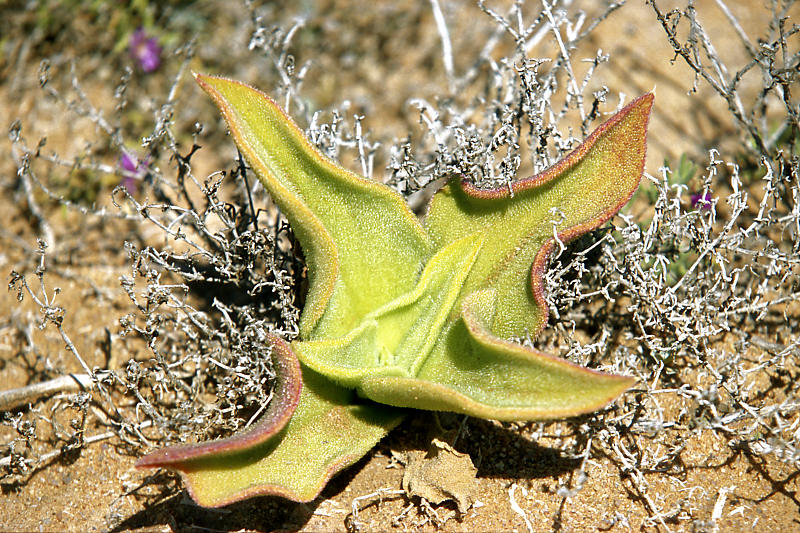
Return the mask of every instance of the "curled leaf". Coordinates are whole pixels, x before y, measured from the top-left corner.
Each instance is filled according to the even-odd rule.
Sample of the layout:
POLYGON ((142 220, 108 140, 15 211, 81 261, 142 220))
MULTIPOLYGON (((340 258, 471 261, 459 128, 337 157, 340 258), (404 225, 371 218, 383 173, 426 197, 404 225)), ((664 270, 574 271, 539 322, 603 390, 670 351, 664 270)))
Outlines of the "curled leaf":
POLYGON ((633 378, 597 372, 530 348, 494 336, 488 329, 495 307, 495 290, 488 289, 473 293, 464 301, 461 319, 450 326, 414 378, 388 377, 365 379, 359 390, 366 396, 376 401, 402 407, 456 412, 478 417, 508 421, 562 418, 598 410, 636 383, 633 378))
POLYGON ((296 409, 299 402, 302 386, 302 379, 299 361, 287 343, 279 337, 269 334, 272 345, 272 353, 276 376, 273 395, 265 411, 254 425, 230 437, 207 442, 172 446, 158 450, 142 457, 136 463, 136 468, 145 468, 178 465, 194 458, 209 455, 229 453, 236 450, 261 444, 276 435, 289 421, 296 409))

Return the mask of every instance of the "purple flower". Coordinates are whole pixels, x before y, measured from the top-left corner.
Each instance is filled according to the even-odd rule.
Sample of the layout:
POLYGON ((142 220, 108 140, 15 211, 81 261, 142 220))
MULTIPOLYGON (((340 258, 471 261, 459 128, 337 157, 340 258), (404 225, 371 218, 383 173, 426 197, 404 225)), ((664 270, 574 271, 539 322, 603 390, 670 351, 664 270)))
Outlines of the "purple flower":
POLYGON ((140 161, 134 156, 124 151, 118 161, 118 166, 123 172, 124 176, 121 183, 128 191, 131 194, 135 194, 138 188, 138 181, 142 179, 146 173, 149 162, 149 158, 140 161))
POLYGON ((692 207, 698 207, 705 210, 710 210, 712 206, 711 200, 712 200, 711 194, 707 192, 705 193, 697 193, 691 194, 690 199, 692 207))
POLYGON ((161 60, 160 56, 162 49, 159 45, 155 37, 148 38, 143 28, 139 28, 132 34, 129 45, 130 53, 131 57, 136 60, 143 71, 147 73, 155 71, 160 66, 161 60))

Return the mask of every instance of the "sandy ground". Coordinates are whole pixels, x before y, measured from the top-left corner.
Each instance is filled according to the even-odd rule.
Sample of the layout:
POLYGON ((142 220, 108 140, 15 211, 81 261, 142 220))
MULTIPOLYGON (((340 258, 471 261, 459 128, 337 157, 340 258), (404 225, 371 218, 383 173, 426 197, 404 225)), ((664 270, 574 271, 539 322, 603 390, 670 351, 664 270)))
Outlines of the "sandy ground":
MULTIPOLYGON (((653 471, 636 480, 618 463, 612 450, 598 449, 586 467, 588 478, 568 499, 559 495, 559 487, 575 487, 578 463, 533 434, 532 427, 468 419, 453 444, 453 434, 430 429, 438 426, 433 414, 419 412, 384 439, 370 455, 335 478, 316 501, 303 505, 272 497, 255 498, 220 509, 202 509, 193 504, 172 474, 135 471, 132 467, 138 452, 111 437, 55 458, 21 483, 3 483, 0 499, 0 531, 337 531, 358 526, 365 531, 403 530, 420 531, 800 531, 797 470, 774 459, 756 459, 732 448, 709 432, 685 431, 679 470, 653 471), (462 516, 452 501, 432 508, 398 493, 409 454, 426 450, 432 438, 446 438, 477 466, 477 503, 462 516)), ((402 136, 409 115, 403 112, 409 97, 430 97, 445 81, 438 66, 440 45, 428 7, 407 11, 391 3, 372 2, 361 7, 346 3, 333 12, 314 38, 358 51, 351 59, 322 54, 306 82, 320 107, 349 97, 368 112, 367 126, 383 137, 402 136), (385 41, 367 30, 388 20, 397 22, 394 40, 385 41), (348 42, 348 24, 358 28, 363 37, 358 43, 348 42)), ((732 131, 722 108, 687 95, 692 79, 681 62, 671 63, 672 53, 647 7, 632 3, 608 19, 584 45, 605 50, 615 59, 602 82, 630 96, 655 88, 658 96, 651 128, 647 171, 655 174, 665 157, 673 159, 685 152, 701 158, 732 131)), ((118 277, 128 271, 122 244, 132 230, 125 222, 100 222, 55 210, 48 214, 63 248, 73 251, 48 272, 47 286, 61 288, 58 300, 67 311, 64 327, 89 365, 107 366, 134 356, 142 347, 134 340, 118 338, 116 318, 129 311, 129 303, 119 289, 118 277)), ((35 80, 40 56, 19 53, 5 61, 0 79, 0 112, 6 128, 14 118, 23 118, 28 138, 48 135, 48 147, 67 153, 79 146, 82 132, 92 127, 86 120, 67 124, 62 110, 38 91, 35 80)), ((54 328, 30 331, 39 357, 31 356, 17 326, 37 313, 29 298, 19 304, 13 291, 0 293, 0 384, 7 389, 35 382, 54 368, 67 373, 81 370, 54 328)), ((12 269, 31 271, 36 226, 21 208, 20 195, 9 187, 14 170, 6 143, 0 164, 3 173, 0 212, 7 214, 0 242, 0 271, 6 278, 12 269)), ((114 85, 102 83, 105 67, 90 59, 77 62, 91 97, 102 101, 114 85)), ((476 9, 450 10, 454 48, 471 47, 469 28, 476 9)), ((226 145, 219 156, 206 149, 196 161, 198 175, 222 166, 231 149, 226 145)), ((718 47, 733 53, 736 38, 721 31, 718 47)), ((244 65, 230 75, 245 79, 258 68, 244 65)), ((463 420, 445 416, 438 422, 453 431, 463 420)), ((755 6, 744 18, 757 28, 761 11, 755 6)), ((7 425, 0 428, 0 442, 8 442, 14 433, 7 425)), ((93 419, 86 434, 103 434, 104 428, 93 419)), ((62 413, 65 425, 80 413, 70 408, 62 413)), ((214 35, 207 46, 224 46, 224 36, 214 35)), ((79 19, 83 36, 97 29, 79 19)), ((78 43, 76 55, 85 56, 90 43, 78 43)), ((46 413, 58 398, 36 404, 46 413)), ((636 402, 635 395, 625 395, 619 402, 636 402)), ((220 14, 220 24, 232 24, 220 14)))

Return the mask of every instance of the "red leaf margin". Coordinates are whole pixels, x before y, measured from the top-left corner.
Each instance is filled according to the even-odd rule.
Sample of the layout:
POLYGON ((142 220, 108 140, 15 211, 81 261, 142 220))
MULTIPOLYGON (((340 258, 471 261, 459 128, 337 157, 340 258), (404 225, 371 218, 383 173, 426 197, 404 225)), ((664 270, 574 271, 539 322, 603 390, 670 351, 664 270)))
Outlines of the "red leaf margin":
POLYGON ((262 443, 277 434, 289 421, 297 408, 302 388, 302 376, 299 360, 285 340, 273 334, 268 334, 272 347, 272 353, 276 374, 276 383, 273 396, 266 410, 261 416, 256 424, 245 430, 226 438, 200 443, 183 444, 165 447, 150 453, 137 460, 134 466, 140 469, 175 465, 196 458, 216 454, 239 451, 262 443))

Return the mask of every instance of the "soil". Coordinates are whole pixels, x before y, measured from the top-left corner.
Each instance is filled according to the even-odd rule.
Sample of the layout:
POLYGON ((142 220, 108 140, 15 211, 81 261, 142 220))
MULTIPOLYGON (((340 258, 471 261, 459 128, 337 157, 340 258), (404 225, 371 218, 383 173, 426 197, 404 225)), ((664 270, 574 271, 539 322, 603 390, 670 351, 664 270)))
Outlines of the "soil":
MULTIPOLYGON (((195 506, 172 473, 137 471, 132 465, 141 452, 112 437, 54 457, 28 476, 2 485, 0 524, 1 531, 337 531, 355 528, 364 531, 800 531, 797 468, 770 456, 755 457, 733 448, 713 432, 685 429, 679 471, 647 471, 639 480, 616 459, 615 451, 599 447, 585 466, 586 480, 576 478, 581 461, 563 453, 533 425, 519 425, 417 412, 381 442, 367 457, 334 478, 315 501, 305 504, 262 496, 214 510, 195 506), (432 506, 400 492, 406 462, 412 452, 425 452, 435 437, 470 457, 477 470, 474 505, 462 515, 453 500, 432 506)), ((333 7, 323 2, 310 17, 314 30, 301 38, 323 43, 305 82, 317 108, 349 98, 367 117, 365 125, 379 138, 403 137, 414 125, 407 110, 409 98, 433 98, 447 83, 441 67, 440 40, 427 2, 410 9, 397 2, 347 2, 333 7), (327 47, 354 51, 350 55, 323 52, 327 47)), ((632 2, 610 16, 576 52, 576 57, 590 56, 600 47, 613 58, 601 82, 630 98, 655 87, 657 93, 646 170, 654 176, 666 157, 674 161, 685 152, 703 162, 710 147, 730 144, 734 125, 705 85, 692 95, 692 73, 673 54, 649 7, 632 2)), ((144 348, 135 339, 119 338, 117 318, 130 311, 130 302, 119 287, 119 277, 130 272, 122 242, 135 236, 130 222, 95 219, 50 206, 46 213, 60 246, 59 260, 48 267, 47 292, 60 288, 57 300, 66 311, 62 326, 90 367, 117 368, 144 348)), ((0 106, 5 128, 19 117, 29 143, 46 134, 47 148, 64 154, 77 153, 96 129, 92 121, 69 119, 60 104, 45 97, 37 85, 39 62, 45 57, 62 67, 72 58, 91 100, 102 103, 111 96, 116 78, 102 54, 111 54, 115 44, 89 16, 63 21, 62 36, 41 41, 26 51, 21 26, 3 29, 4 57, 0 71, 0 106)), ((83 371, 55 327, 30 328, 30 340, 20 333, 40 318, 29 296, 19 303, 14 291, 0 291, 0 389, 13 389, 59 374, 83 371)), ((26 273, 35 289, 37 224, 13 178, 16 171, 7 143, 1 160, 0 212, 6 214, 0 236, 0 272, 7 278, 12 270, 26 273)), ((217 28, 204 39, 196 68, 202 68, 203 54, 224 54, 227 39, 243 40, 247 18, 220 6, 204 9, 217 28)), ((470 34, 475 20, 484 16, 472 5, 446 9, 454 50, 474 49, 484 42, 470 34)), ((226 167, 233 152, 228 139, 207 139, 195 161, 198 176, 226 167)), ((725 54, 734 54, 739 42, 718 11, 707 21, 725 54)), ((766 25, 763 5, 745 2, 735 8, 750 29, 766 25)), ((227 74, 257 84, 259 62, 233 65, 227 74)), ((35 24, 21 6, 2 6, 0 13, 12 22, 35 24)), ((63 399, 56 397, 33 404, 46 415, 63 399)), ((139 88, 168 84, 166 72, 156 73, 139 88)), ((8 425, 0 426, 0 442, 7 443, 19 435, 8 425)), ((86 428, 87 437, 107 431, 94 417, 86 428)), ((34 446, 45 450, 50 439, 43 424, 34 446)), ((60 411, 64 426, 81 414, 76 408, 60 411)), ((638 402, 637 395, 627 394, 619 402, 638 402)), ((212 120, 210 108, 203 108, 203 120, 212 120)), ((27 410, 20 407, 7 413, 12 417, 27 410)), ((468 68, 456 56, 456 69, 468 68)))

